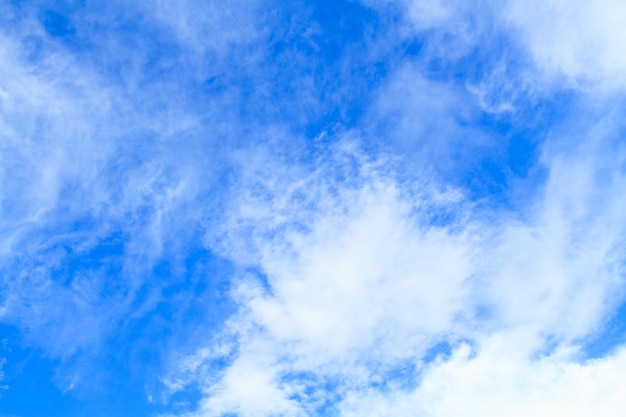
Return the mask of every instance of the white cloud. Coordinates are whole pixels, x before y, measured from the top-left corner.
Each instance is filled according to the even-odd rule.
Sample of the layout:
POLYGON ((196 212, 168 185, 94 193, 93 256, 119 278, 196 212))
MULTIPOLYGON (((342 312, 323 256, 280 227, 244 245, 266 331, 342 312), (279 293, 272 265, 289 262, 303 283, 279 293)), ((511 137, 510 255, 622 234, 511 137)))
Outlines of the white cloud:
POLYGON ((499 8, 495 5, 483 5, 481 1, 456 2, 448 0, 389 0, 385 1, 363 0, 363 4, 376 8, 382 12, 388 11, 390 4, 394 10, 399 8, 404 19, 406 36, 419 36, 424 43, 424 50, 419 52, 431 58, 434 57, 448 61, 464 57, 480 44, 490 49, 492 40, 487 37, 494 34, 492 22, 494 10, 499 8), (424 33, 429 36, 423 37, 424 33))
MULTIPOLYGON (((509 80, 504 79, 497 81, 504 85, 514 82, 522 90, 530 86, 540 90, 551 86, 553 82, 561 83, 565 80, 566 86, 581 88, 590 92, 596 90, 610 92, 614 88, 622 89, 626 84, 626 58, 622 52, 626 37, 622 22, 626 19, 626 6, 621 0, 579 1, 550 0, 546 1, 525 1, 511 0, 503 3, 484 1, 463 2, 408 0, 397 1, 403 6, 407 17, 417 32, 432 29, 439 33, 431 37, 429 50, 446 59, 455 59, 463 56, 477 47, 490 51, 495 55, 508 55, 507 59, 524 63, 523 55, 527 50, 539 71, 534 75, 509 73, 509 80), (499 45, 494 41, 499 37, 506 42, 499 45)), ((493 75, 486 71, 485 75, 493 80, 493 75)), ((364 2, 368 4, 380 5, 381 2, 364 2)), ((498 86, 493 86, 493 91, 497 91, 498 86)))
MULTIPOLYGON (((68 357, 82 347, 100 343, 110 327, 118 323, 112 317, 124 314, 133 302, 143 279, 140 268, 151 267, 150 262, 161 253, 163 241, 173 223, 186 221, 198 213, 188 208, 189 202, 196 194, 198 174, 191 167, 196 160, 177 166, 167 155, 169 135, 189 127, 189 117, 180 118, 175 130, 168 128, 176 117, 165 110, 128 115, 128 110, 143 101, 143 97, 129 97, 129 91, 114 83, 87 62, 82 62, 63 45, 49 38, 39 23, 24 9, 20 28, 8 25, 1 32, 0 63, 0 136, 0 267, 3 272, 0 317, 4 322, 18 324, 28 341, 42 347, 52 356, 68 357), (122 266, 127 280, 117 286, 106 285, 105 269, 109 261, 105 255, 88 267, 71 272, 71 260, 85 260, 101 241, 123 230, 127 260, 122 266), (147 145, 128 133, 132 131, 145 135, 154 130, 161 130, 164 136, 147 145), (187 216, 175 216, 173 212, 183 212, 187 216)), ((178 155, 185 155, 185 150, 177 149, 178 155)))
POLYGON ((623 23, 626 18, 626 4, 620 0, 574 1, 552 0, 548 1, 511 1, 507 3, 502 18, 516 29, 522 41, 527 45, 539 67, 553 77, 567 76, 570 83, 587 88, 623 88, 626 84, 626 58, 623 53, 623 46, 626 42, 626 32, 623 23))
MULTIPOLYGON (((358 140, 347 140, 315 161, 291 163, 289 152, 273 144, 227 155, 244 167, 221 214, 197 197, 211 189, 206 160, 213 160, 198 142, 181 150, 176 134, 195 129, 197 118, 185 115, 187 106, 169 101, 172 88, 161 84, 140 95, 132 71, 122 73, 131 90, 116 89, 57 45, 50 48, 37 73, 15 40, 7 38, 0 48, 2 159, 0 178, 3 199, 0 242, 3 271, 23 253, 42 264, 20 264, 18 279, 7 280, 1 318, 16 321, 53 355, 64 356, 101 338, 110 324, 130 311, 137 318, 159 297, 150 295, 142 306, 132 305, 145 279, 141 273, 191 225, 207 224, 206 246, 242 266, 233 295, 240 308, 213 342, 186 358, 164 382, 173 392, 198 382, 204 393, 195 415, 310 415, 328 404, 336 404, 344 415, 447 415, 534 414, 569 406, 573 415, 622 409, 617 377, 625 362, 624 352, 582 363, 574 346, 598 330, 623 294, 624 179, 622 150, 604 146, 605 137, 583 137, 574 152, 547 151, 544 162, 550 172, 541 199, 515 213, 493 210, 487 220, 462 193, 429 175, 429 165, 456 165, 452 153, 464 146, 473 150, 490 137, 469 126, 475 105, 491 113, 510 111, 516 97, 492 93, 510 85, 507 59, 477 83, 464 85, 478 100, 472 104, 459 88, 428 80, 419 61, 392 73, 368 115, 390 121, 384 138, 420 142, 409 163, 418 166, 408 180, 397 173, 394 158, 367 158, 359 151, 358 140), (74 274, 68 286, 53 282, 48 272, 66 259, 60 241, 82 256, 115 227, 133 236, 125 246, 124 272, 129 279, 103 298, 102 276, 74 274), (107 220, 82 233, 56 230, 43 237, 37 233, 83 216, 107 220), (412 391, 390 377, 401 366, 413 367, 421 382, 412 391), (423 365, 427 353, 442 341, 458 348, 450 357, 423 365), (122 113, 157 96, 157 111, 149 106, 127 117, 122 113), (147 147, 128 138, 136 131, 154 138, 147 147), (449 220, 433 225, 433 213, 453 213, 449 220), (391 379, 386 389, 371 388, 387 378, 391 379), (13 165, 21 167, 22 176, 13 175, 13 165)), ((610 13, 600 6, 617 5, 606 1, 599 6, 576 3, 570 12, 563 3, 541 3, 532 12, 520 3, 509 3, 504 20, 516 28, 542 70, 566 75, 577 83, 622 84, 624 60, 615 47, 622 39, 616 18, 624 14, 622 6, 610 13)), ((210 13, 197 14, 185 3, 157 3, 155 17, 171 29, 180 42, 203 53, 222 53, 260 37, 252 12, 211 2, 210 13)), ((442 2, 404 2, 417 32, 433 31, 425 55, 461 59, 487 36, 485 20, 465 22, 471 7, 442 2)), ((202 121, 230 118, 217 110, 202 121)), ((32 31, 43 40, 40 27, 32 31)))
POLYGON ((623 259, 616 253, 623 244, 623 235, 626 227, 621 214, 626 208, 626 201, 620 191, 626 184, 624 176, 615 174, 605 177, 607 167, 615 165, 614 158, 600 157, 596 160, 588 155, 583 157, 557 157, 551 163, 551 173, 544 192, 544 200, 538 203, 538 210, 527 223, 513 223, 505 226, 497 240, 499 247, 490 250, 495 271, 490 286, 491 295, 498 305, 498 315, 502 321, 515 326, 523 325, 535 326, 543 332, 567 339, 581 337, 594 330, 605 316, 623 296, 624 285, 620 264, 623 259))
POLYGON ((464 280, 472 273, 469 258, 470 246, 463 236, 454 236, 444 229, 421 230, 410 218, 411 207, 405 207, 393 185, 379 184, 342 197, 333 210, 319 215, 321 219, 311 225, 312 234, 304 236, 297 234, 290 238, 291 251, 286 253, 271 244, 263 250, 262 267, 272 286, 270 295, 250 298, 249 307, 256 320, 277 340, 296 343, 304 347, 303 359, 324 362, 328 360, 348 360, 345 356, 372 349, 389 358, 401 358, 420 348, 419 340, 435 336, 448 328, 464 299, 464 280))
MULTIPOLYGON (((241 304, 241 311, 231 322, 226 335, 236 340, 232 365, 224 369, 220 380, 207 384, 208 397, 198 414, 203 415, 213 409, 258 415, 242 406, 252 401, 241 396, 239 385, 247 380, 246 370, 265 387, 267 404, 277 401, 276 407, 298 406, 307 411, 321 400, 314 395, 292 405, 298 383, 287 379, 290 374, 312 374, 319 378, 334 377, 351 379, 349 385, 365 383, 375 373, 382 374, 409 358, 420 357, 436 341, 441 340, 467 312, 466 280, 472 275, 472 244, 465 232, 422 226, 420 209, 441 204, 440 194, 432 196, 423 190, 402 190, 392 179, 376 174, 385 166, 364 162, 349 146, 331 155, 314 174, 291 178, 274 163, 265 167, 257 180, 273 186, 259 193, 259 184, 244 186, 230 215, 234 220, 227 225, 228 241, 246 240, 250 245, 221 248, 236 259, 248 259, 267 279, 267 288, 255 278, 244 277, 233 295, 241 304), (354 172, 353 178, 338 189, 327 171, 354 172), (241 256, 249 247, 256 255, 241 256)), ((171 388, 176 389, 180 375, 171 376, 171 388)), ((189 372, 184 365, 181 372, 189 379, 189 372)), ((184 363, 198 363, 193 357, 184 363)))
POLYGON ((504 349, 497 335, 482 346, 478 353, 471 354, 469 346, 463 345, 456 349, 448 360, 440 360, 431 364, 424 374, 420 384, 415 390, 385 394, 372 390, 348 396, 340 407, 342 416, 370 416, 393 415, 428 417, 455 416, 544 416, 563 415, 584 417, 593 415, 619 416, 626 405, 623 393, 625 386, 622 376, 626 369, 626 351, 622 349, 601 359, 578 362, 575 351, 565 348, 551 355, 535 360, 515 357, 515 352, 507 349, 517 349, 509 344, 504 349))
POLYGON ((230 0, 226 1, 209 1, 198 4, 186 0, 177 2, 155 0, 146 5, 146 11, 158 20, 169 27, 181 43, 199 52, 211 52, 221 54, 227 53, 229 48, 242 45, 258 39, 264 32, 258 21, 258 17, 262 13, 261 4, 255 1, 230 0))
POLYGON ((296 402, 289 399, 289 389, 285 390, 279 383, 280 364, 273 363, 274 358, 272 353, 264 350, 274 348, 271 344, 256 343, 256 345, 246 347, 235 362, 225 370, 223 375, 219 382, 208 389, 206 399, 201 402, 199 415, 208 416, 220 416, 224 414, 234 412, 242 416, 259 417, 271 415, 302 415, 296 402))
MULTIPOLYGON (((219 415, 235 412, 243 416, 304 413, 315 414, 325 405, 335 404, 342 415, 544 415, 564 408, 576 416, 621 409, 620 382, 615 379, 625 364, 623 350, 599 359, 585 361, 578 351, 585 339, 598 333, 624 294, 623 256, 625 200, 622 150, 609 135, 590 129, 598 120, 565 121, 576 136, 565 141, 550 136, 541 162, 549 173, 539 198, 515 213, 492 209, 488 217, 453 188, 450 201, 436 199, 434 189, 447 189, 429 174, 428 165, 454 164, 450 155, 452 145, 474 150, 493 139, 471 125, 476 108, 493 113, 514 111, 518 96, 551 88, 551 72, 564 74, 576 83, 608 82, 621 61, 611 50, 620 40, 615 31, 594 35, 591 23, 583 23, 583 32, 564 52, 557 49, 587 10, 601 16, 604 11, 575 3, 576 19, 567 15, 563 6, 553 7, 556 36, 536 38, 549 22, 525 20, 521 2, 487 9, 485 17, 466 7, 446 3, 404 2, 416 30, 438 32, 426 41, 424 56, 459 60, 494 33, 507 41, 514 27, 523 47, 513 43, 512 50, 528 47, 541 72, 503 53, 475 83, 464 84, 474 101, 457 87, 428 80, 420 58, 390 75, 370 113, 368 129, 385 119, 385 139, 416 141, 412 185, 394 176, 395 162, 367 160, 353 147, 329 153, 314 170, 285 162, 268 150, 244 161, 247 176, 238 189, 223 232, 218 238, 207 233, 207 246, 259 272, 260 276, 243 276, 233 295, 241 307, 222 336, 232 342, 227 366, 209 378, 201 364, 198 377, 183 368, 184 379, 197 381, 206 394, 195 415, 219 415), (389 376, 401 366, 413 367, 419 382, 411 389, 389 376), (442 341, 457 347, 452 355, 424 365, 426 354, 442 341), (432 225, 427 214, 440 210, 461 213, 444 225, 432 225), (261 397, 267 409, 250 407, 261 397), (574 150, 562 150, 560 143, 576 144, 574 150), (603 44, 599 50, 589 48, 591 41, 603 44), (302 383, 308 388, 307 396, 298 391, 302 383), (372 388, 389 378, 386 388, 372 388), (303 383, 292 375, 310 377, 303 383), (254 389, 247 387, 249 381, 259 382, 254 389)), ((187 361, 212 362, 193 355, 187 361)), ((486 50, 501 48, 487 43, 486 50)))
MULTIPOLYGON (((334 402, 345 415, 410 415, 415 403, 421 404, 414 415, 461 415, 465 403, 451 400, 473 383, 476 409, 484 413, 528 411, 539 412, 557 407, 562 399, 590 384, 591 398, 580 397, 579 410, 591 410, 601 394, 601 384, 612 365, 622 366, 624 354, 581 364, 576 345, 599 330, 623 294, 622 256, 618 253, 626 225, 622 217, 626 202, 619 191, 624 187, 624 175, 614 174, 608 182, 602 174, 621 160, 616 149, 609 155, 604 146, 594 152, 545 155, 550 172, 542 198, 519 213, 493 212, 487 220, 466 201, 447 203, 431 198, 432 193, 395 180, 384 163, 368 163, 352 146, 336 153, 312 175, 285 175, 291 168, 277 168, 275 161, 256 174, 265 186, 260 193, 259 183, 245 183, 233 208, 227 241, 245 240, 249 245, 221 248, 239 258, 247 250, 256 254, 246 257, 248 265, 259 269, 264 278, 244 276, 233 295, 242 308, 223 335, 234 344, 227 356, 230 364, 212 377, 192 377, 204 388, 206 397, 195 415, 218 415, 237 411, 241 416, 316 413, 326 392, 320 381, 333 381, 334 402), (476 351, 469 356, 461 350, 432 364, 422 364, 427 352, 442 341, 457 347, 460 340, 470 340, 476 351), (431 225, 423 216, 448 204, 471 213, 443 226, 431 225), (255 402, 241 392, 256 393, 241 387, 249 380, 259 380, 259 395, 272 407, 263 414, 243 406, 255 402), (406 364, 421 375, 413 393, 389 375, 406 364), (314 396, 297 396, 300 381, 290 379, 290 375, 313 375, 305 384, 314 396), (334 170, 357 174, 338 186, 334 170), (390 377, 388 389, 370 388, 390 377), (581 373, 582 377, 562 386, 562 382, 581 373), (534 402, 523 400, 528 393, 534 402)), ((611 393, 611 402, 620 400, 611 393)))

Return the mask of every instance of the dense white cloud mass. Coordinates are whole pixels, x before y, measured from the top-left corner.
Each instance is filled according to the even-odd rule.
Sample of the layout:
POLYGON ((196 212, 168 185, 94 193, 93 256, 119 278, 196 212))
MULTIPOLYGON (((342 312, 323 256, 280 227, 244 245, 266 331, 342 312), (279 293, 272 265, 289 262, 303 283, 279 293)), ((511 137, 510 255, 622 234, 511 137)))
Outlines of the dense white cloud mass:
MULTIPOLYGON (((19 375, 32 376, 27 359, 15 359, 21 349, 49 366, 36 380, 47 380, 63 394, 124 391, 93 406, 110 415, 215 416, 412 416, 421 417, 527 415, 615 416, 626 407, 626 353, 622 326, 626 293, 626 145, 624 141, 625 7, 620 1, 469 2, 405 0, 282 5, 278 2, 154 1, 131 7, 117 4, 0 6, 0 150, 0 407, 13 393, 19 375), (128 406, 128 397, 146 397, 151 408, 139 412, 128 406)), ((26 417, 43 413, 18 405, 6 412, 26 417)), ((57 409, 67 415, 90 415, 90 408, 57 409)))
POLYGON ((622 377, 626 368, 625 355, 623 349, 605 358, 578 363, 575 352, 565 350, 534 360, 517 357, 515 347, 501 341, 498 335, 484 344, 480 352, 472 357, 470 348, 466 345, 460 346, 447 360, 435 362, 425 373, 418 389, 408 392, 393 392, 386 395, 372 390, 349 396, 341 406, 341 415, 356 416, 402 415, 407 416, 499 416, 503 414, 514 416, 567 414, 573 416, 589 416, 598 413, 608 416, 619 416, 624 405, 622 377))

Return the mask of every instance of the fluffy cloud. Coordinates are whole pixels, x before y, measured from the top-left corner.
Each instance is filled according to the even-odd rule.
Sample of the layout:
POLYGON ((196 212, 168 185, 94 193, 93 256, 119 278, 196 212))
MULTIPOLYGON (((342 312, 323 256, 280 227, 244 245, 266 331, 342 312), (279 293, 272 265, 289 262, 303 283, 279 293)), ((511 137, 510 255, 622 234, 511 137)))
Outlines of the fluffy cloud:
POLYGON ((626 366, 626 355, 623 348, 602 359, 579 362, 575 351, 564 349, 551 355, 534 360, 516 357, 515 348, 502 340, 509 335, 496 335, 482 346, 477 354, 466 345, 461 345, 448 359, 435 361, 425 372, 417 389, 407 392, 393 392, 385 394, 371 390, 349 396, 341 406, 341 416, 369 416, 392 415, 415 416, 499 416, 503 414, 514 416, 524 416, 528 415, 547 416, 565 413, 572 416, 587 416, 599 413, 608 416, 618 416, 625 403, 622 393, 624 386, 621 378, 626 366))
MULTIPOLYGON (((430 50, 443 59, 456 59, 476 52, 477 48, 485 49, 497 56, 507 55, 507 61, 523 62, 527 52, 539 71, 533 75, 509 73, 507 78, 499 81, 505 85, 513 78, 517 89, 525 89, 524 84, 531 84, 533 88, 543 89, 555 82, 563 83, 570 88, 581 88, 590 93, 599 89, 605 93, 624 88, 626 59, 620 49, 626 40, 626 34, 621 23, 626 17, 626 7, 618 0, 605 0, 593 2, 552 0, 548 1, 522 1, 512 0, 500 3, 481 1, 459 3, 444 0, 433 2, 417 0, 403 0, 396 2, 363 2, 375 7, 397 3, 404 11, 413 29, 419 32, 434 31, 428 42, 430 50)), ((488 70, 484 75, 490 76, 488 70)))
POLYGON ((368 188, 346 198, 337 210, 322 214, 320 220, 311 226, 311 235, 301 236, 294 233, 287 253, 272 245, 263 248, 261 268, 271 285, 270 295, 248 296, 249 312, 271 337, 286 343, 294 342, 306 351, 296 354, 306 361, 348 360, 349 355, 363 356, 363 350, 394 360, 412 354, 413 349, 423 349, 419 342, 446 330, 464 302, 464 280, 472 273, 468 258, 469 245, 462 236, 453 236, 445 229, 420 230, 408 217, 408 211, 398 199, 392 185, 382 185, 368 188), (407 309, 413 313, 405 316, 407 309))
MULTIPOLYGON (((624 362, 621 350, 603 358, 587 361, 581 352, 587 339, 598 334, 624 296, 622 247, 624 242, 623 147, 614 135, 619 123, 613 118, 576 117, 562 119, 542 148, 542 158, 535 163, 547 172, 542 185, 517 207, 483 212, 484 207, 466 196, 463 189, 451 187, 431 170, 448 163, 450 142, 473 137, 455 166, 495 139, 486 132, 460 123, 477 116, 473 104, 490 113, 480 102, 458 102, 469 97, 459 88, 420 77, 420 65, 401 68, 381 89, 380 99, 372 109, 373 126, 390 126, 389 137, 415 142, 411 179, 398 175, 398 158, 367 159, 350 140, 314 164, 315 170, 288 163, 262 151, 254 161, 246 160, 246 176, 233 200, 224 236, 206 243, 226 256, 243 261, 256 272, 242 278, 233 295, 241 307, 221 337, 231 342, 227 354, 213 354, 207 361, 193 355, 186 359, 197 364, 188 378, 203 387, 206 397, 193 415, 219 416, 233 411, 243 416, 282 414, 399 415, 461 415, 473 403, 478 416, 493 413, 547 413, 562 406, 583 415, 602 405, 603 385, 624 362), (242 387, 237 381, 247 380, 246 368, 264 394, 242 387), (245 407, 261 397, 266 399, 265 410, 245 407), (567 396, 588 390, 576 403, 565 404, 567 396), (207 365, 225 357, 229 365, 220 370, 207 365), (443 350, 438 359, 429 363, 432 353, 443 350), (433 220, 440 216, 446 219, 439 225, 433 220)), ((612 385, 607 392, 612 409, 619 409, 619 389, 612 385)))
MULTIPOLYGON (((622 243, 624 200, 618 192, 625 179, 617 174, 608 184, 601 179, 602 164, 615 164, 614 159, 574 159, 562 155, 552 159, 543 199, 527 209, 524 220, 505 212, 483 220, 474 213, 448 225, 434 226, 422 216, 451 206, 472 212, 468 201, 434 199, 432 193, 403 187, 383 170, 361 169, 359 179, 331 194, 328 171, 303 180, 267 173, 261 176, 263 182, 274 184, 261 198, 237 200, 241 210, 232 210, 241 228, 230 228, 231 240, 244 239, 253 243, 255 261, 250 261, 260 274, 243 278, 233 295, 241 307, 223 336, 232 343, 224 356, 230 365, 193 377, 207 391, 196 415, 216 416, 235 411, 243 416, 320 413, 323 407, 336 406, 342 415, 460 415, 467 406, 452 398, 476 398, 476 414, 521 410, 543 412, 553 409, 570 393, 591 385, 589 396, 580 399, 578 411, 592 409, 599 400, 601 380, 624 361, 622 354, 580 364, 575 345, 598 329, 621 297, 624 286, 620 266, 623 260, 616 252, 622 243), (451 354, 428 364, 427 355, 443 343, 458 348, 451 354), (245 219, 245 214, 267 213, 271 220, 245 219), (414 391, 405 388, 414 378, 420 381, 414 391), (249 406, 263 397, 265 409, 249 406), (411 369, 408 375, 396 376, 402 367, 411 369), (246 388, 248 381, 258 381, 254 389, 246 388), (297 390, 302 386, 309 390, 305 396, 297 390), (326 391, 323 384, 333 384, 333 391, 326 391), (272 223, 273 234, 263 228, 272 223), (581 376, 562 386, 573 375, 581 376), (469 386, 477 387, 460 395, 469 386)), ((188 358, 200 370, 203 355, 188 358)), ((619 401, 616 388, 611 401, 619 401)))
POLYGON ((625 81, 626 59, 621 51, 626 38, 622 23, 626 17, 626 4, 617 0, 606 0, 593 2, 557 0, 553 1, 509 1, 502 15, 504 20, 511 23, 519 35, 522 42, 527 45, 539 67, 553 77, 566 76, 570 83, 588 89, 604 89, 623 88, 625 81))

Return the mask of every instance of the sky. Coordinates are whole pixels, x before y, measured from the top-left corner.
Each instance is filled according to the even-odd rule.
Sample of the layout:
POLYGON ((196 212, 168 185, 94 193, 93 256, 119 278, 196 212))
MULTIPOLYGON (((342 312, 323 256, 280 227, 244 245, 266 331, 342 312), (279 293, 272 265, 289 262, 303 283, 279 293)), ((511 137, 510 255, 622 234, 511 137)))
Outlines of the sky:
POLYGON ((620 0, 468 0, 286 0, 0 1, 0 417, 193 417, 410 416, 418 417, 573 416, 621 416, 626 406, 626 155, 626 3, 620 0))

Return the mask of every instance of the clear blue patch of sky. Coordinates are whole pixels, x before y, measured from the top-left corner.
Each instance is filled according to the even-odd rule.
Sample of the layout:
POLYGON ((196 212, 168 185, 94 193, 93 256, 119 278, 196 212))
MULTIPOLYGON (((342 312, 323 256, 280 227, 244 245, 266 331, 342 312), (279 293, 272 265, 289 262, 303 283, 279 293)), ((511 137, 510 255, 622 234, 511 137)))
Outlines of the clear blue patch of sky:
POLYGON ((582 341, 582 350, 583 356, 587 359, 601 358, 609 354, 617 347, 622 346, 626 343, 626 303, 622 303, 619 307, 606 323, 602 326, 598 332, 582 341))
MULTIPOLYGON (((87 391, 78 387, 76 391, 66 391, 54 382, 59 378, 59 368, 64 366, 61 360, 49 358, 43 351, 25 345, 17 329, 0 323, 0 341, 6 341, 0 349, 0 355, 8 360, 3 368, 4 378, 1 384, 7 385, 8 389, 0 393, 0 415, 13 415, 21 417, 39 417, 43 415, 53 417, 81 417, 86 415, 102 417, 114 415, 122 417, 153 415, 157 408, 149 405, 145 400, 144 383, 127 370, 118 373, 119 365, 107 357, 102 365, 107 367, 110 373, 115 374, 110 380, 106 381, 109 385, 96 391, 87 391)), ((97 368, 97 375, 82 375, 87 378, 101 378, 101 370, 97 368)))
POLYGON ((74 34, 75 30, 72 25, 70 19, 64 15, 56 11, 52 10, 47 10, 43 12, 43 22, 45 29, 51 36, 56 37, 65 37, 74 34))
MULTIPOLYGON (((228 297, 229 285, 233 269, 230 263, 200 246, 196 239, 195 247, 186 245, 181 254, 171 254, 143 272, 149 274, 127 310, 118 310, 126 285, 123 267, 126 239, 123 233, 117 232, 98 240, 94 246, 81 253, 74 253, 71 246, 63 246, 65 255, 51 272, 51 278, 67 287, 77 274, 90 275, 95 279, 104 279, 102 292, 98 298, 98 303, 111 303, 113 321, 103 339, 78 350, 71 356, 61 360, 44 355, 36 339, 24 344, 16 327, 2 325, 1 339, 9 339, 9 368, 5 367, 5 383, 11 387, 4 395, 5 410, 24 417, 40 415, 42 409, 49 409, 46 415, 54 416, 107 415, 150 415, 158 405, 148 405, 147 396, 151 391, 157 401, 162 388, 157 382, 170 349, 188 349, 194 338, 200 341, 213 329, 217 332, 223 322, 234 310, 234 306, 228 297), (81 380, 74 391, 63 392, 63 384, 53 382, 57 373, 70 374, 79 367, 81 380), (40 396, 40 401, 34 403, 25 399, 40 396), (18 365, 24 368, 16 372, 11 371, 18 365), (156 294, 156 300, 149 299, 156 294)), ((76 223, 71 227, 84 232, 94 225, 88 220, 76 223)))

